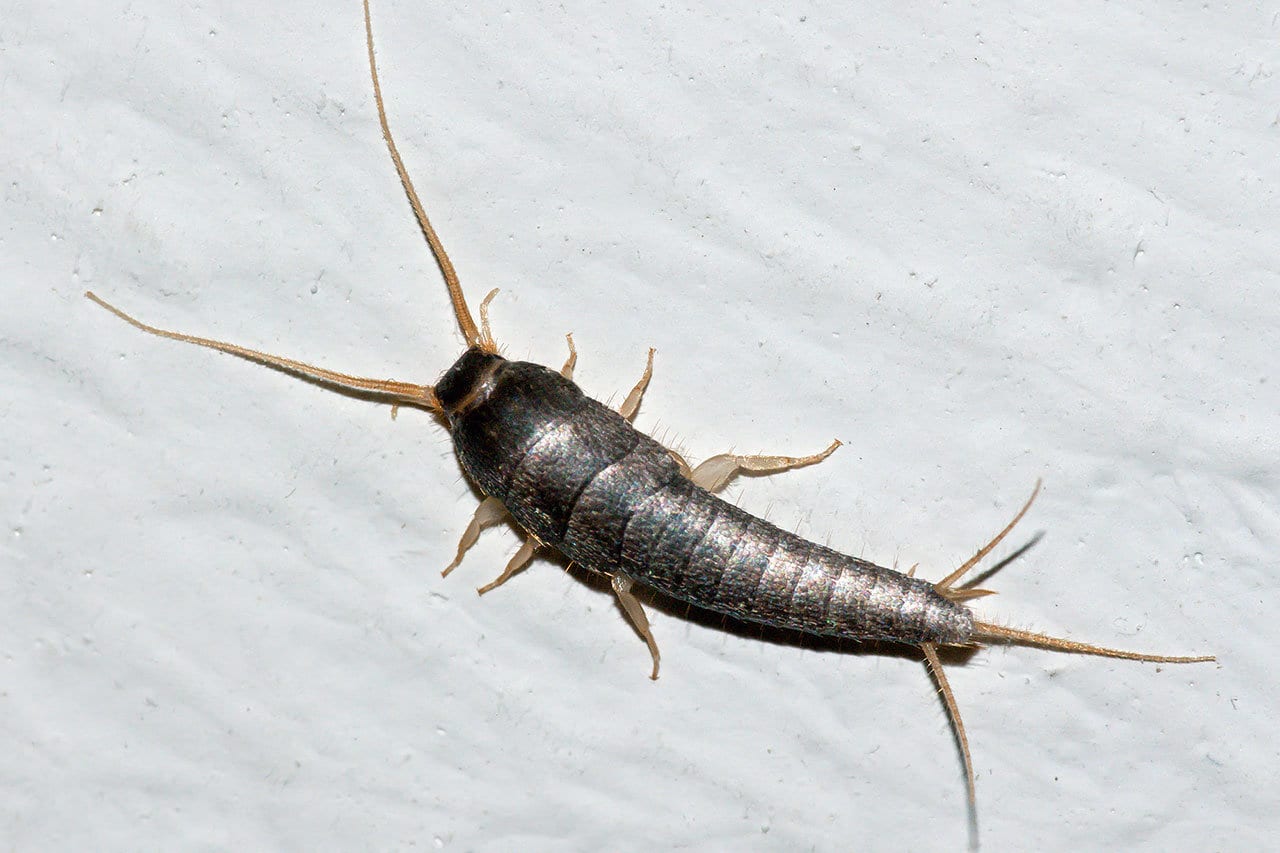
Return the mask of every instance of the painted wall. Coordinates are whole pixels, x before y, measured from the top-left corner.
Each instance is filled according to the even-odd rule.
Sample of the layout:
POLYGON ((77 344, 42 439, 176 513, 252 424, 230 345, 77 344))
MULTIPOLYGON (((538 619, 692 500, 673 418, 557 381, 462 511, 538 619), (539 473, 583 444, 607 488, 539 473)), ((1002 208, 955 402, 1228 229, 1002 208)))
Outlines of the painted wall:
MULTIPOLYGON (((655 345, 658 368, 637 424, 699 459, 724 450, 812 453, 837 436, 848 444, 820 467, 737 485, 742 505, 855 555, 941 577, 1002 526, 1041 476, 1046 491, 1000 557, 1044 536, 988 583, 1002 593, 977 605, 987 618, 1155 653, 1219 653, 1220 666, 1160 667, 1012 649, 983 650, 949 671, 973 743, 985 849, 1251 849, 1276 836, 1276 554, 1280 552, 1280 379, 1275 369, 1280 330, 1280 21, 1248 4, 844 4, 654 6, 475 3, 444 10, 380 1, 374 19, 392 122, 411 171, 474 301, 495 286, 494 329, 510 355, 559 365, 572 330, 584 388, 620 400, 655 345)), ((393 174, 375 121, 356 3, 139 3, 11 4, 0 20, 0 288, 0 508, 1 845, 7 849, 956 850, 966 843, 966 812, 958 751, 922 663, 896 650, 796 647, 665 607, 650 608, 665 667, 651 684, 646 651, 606 592, 543 560, 483 600, 472 590, 498 572, 518 540, 493 530, 448 580, 439 577, 476 502, 433 419, 343 397, 231 359, 141 335, 80 298, 89 287, 149 321, 377 377, 431 382, 461 350, 442 286, 393 174)))

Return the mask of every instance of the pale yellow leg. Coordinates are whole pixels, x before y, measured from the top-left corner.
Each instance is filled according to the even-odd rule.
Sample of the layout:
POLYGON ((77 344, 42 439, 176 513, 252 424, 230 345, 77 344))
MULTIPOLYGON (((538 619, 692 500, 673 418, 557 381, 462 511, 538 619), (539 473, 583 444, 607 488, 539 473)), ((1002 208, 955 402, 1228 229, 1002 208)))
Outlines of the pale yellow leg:
POLYGON ((689 476, 695 484, 711 492, 716 492, 723 488, 739 471, 767 474, 816 463, 825 459, 843 443, 835 439, 831 445, 819 453, 803 457, 797 457, 766 455, 744 456, 729 454, 723 454, 709 458, 694 468, 689 476))
POLYGON ((563 378, 572 381, 574 369, 577 361, 577 352, 573 342, 571 333, 567 333, 566 338, 569 350, 569 356, 560 371, 563 378))
POLYGON ((660 656, 656 642, 652 634, 647 617, 640 603, 631 591, 633 581, 624 575, 618 574, 612 576, 612 587, 621 605, 628 615, 636 629, 643 637, 650 651, 653 665, 651 679, 656 680, 658 676, 660 656))
POLYGON ((491 497, 486 497, 479 505, 471 521, 461 537, 455 558, 452 563, 443 570, 442 576, 446 576, 459 565, 467 551, 474 545, 483 529, 490 527, 502 521, 506 516, 505 506, 498 499, 491 497))
POLYGON ((482 595, 502 585, 527 564, 531 560, 539 545, 536 539, 529 537, 508 563, 504 570, 496 579, 485 585, 478 588, 477 593, 482 595))
POLYGON ((654 349, 650 348, 648 354, 646 367, 641 378, 627 396, 619 408, 622 417, 628 420, 632 420, 639 406, 644 393, 651 379, 653 367, 654 349))

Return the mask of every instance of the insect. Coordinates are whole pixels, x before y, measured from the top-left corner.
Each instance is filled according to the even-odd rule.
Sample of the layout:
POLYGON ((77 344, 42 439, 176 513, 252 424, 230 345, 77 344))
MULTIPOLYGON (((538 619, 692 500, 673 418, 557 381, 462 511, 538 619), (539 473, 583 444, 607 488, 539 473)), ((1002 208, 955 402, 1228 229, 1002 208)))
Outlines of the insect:
POLYGON ((919 647, 938 683, 961 749, 971 814, 976 798, 971 754, 963 723, 938 654, 938 647, 1010 642, 1069 652, 1165 663, 1212 661, 1212 656, 1164 656, 1116 650, 979 621, 967 603, 990 592, 962 583, 966 575, 1000 543, 1029 510, 1039 485, 1012 520, 961 566, 936 583, 845 555, 775 527, 716 496, 738 471, 769 473, 823 461, 840 443, 807 456, 714 456, 695 467, 630 424, 652 375, 652 349, 641 377, 616 412, 586 396, 572 380, 577 351, 568 337, 570 355, 560 370, 503 358, 490 330, 489 307, 496 289, 481 301, 476 324, 453 266, 418 197, 390 131, 378 76, 368 1, 364 13, 369 66, 379 121, 394 166, 443 277, 467 349, 434 385, 357 377, 217 340, 197 337, 147 325, 88 292, 90 299, 146 333, 218 350, 338 389, 372 394, 395 406, 414 406, 438 415, 448 427, 462 468, 485 495, 462 536, 446 575, 458 566, 484 529, 510 517, 528 537, 498 577, 479 589, 484 593, 506 582, 542 549, 554 549, 582 567, 608 576, 615 596, 650 651, 653 679, 659 674, 660 652, 634 585, 652 588, 677 600, 736 619, 819 636, 904 643, 919 647))

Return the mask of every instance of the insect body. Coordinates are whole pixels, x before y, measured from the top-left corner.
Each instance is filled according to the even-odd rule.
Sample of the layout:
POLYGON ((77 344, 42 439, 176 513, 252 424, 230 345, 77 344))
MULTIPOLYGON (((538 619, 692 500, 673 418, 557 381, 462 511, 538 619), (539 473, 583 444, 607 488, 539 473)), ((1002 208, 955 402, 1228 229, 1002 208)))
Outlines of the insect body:
POLYGON ((581 566, 609 576, 614 593, 651 651, 654 678, 658 671, 658 649, 642 607, 631 591, 636 582, 696 606, 742 620, 824 636, 895 641, 920 647, 940 687, 961 748, 971 807, 974 800, 973 769, 964 728, 936 648, 996 641, 1119 658, 1178 663, 1214 660, 1210 657, 1157 656, 1094 646, 978 621, 965 602, 990 592, 956 585, 1006 535, 1028 510, 1035 493, 1003 530, 953 573, 934 583, 839 553, 798 537, 714 496, 738 470, 767 473, 822 461, 840 442, 808 457, 717 455, 695 467, 630 424, 652 372, 652 350, 644 375, 616 412, 587 397, 570 379, 577 356, 570 338, 570 357, 561 370, 501 358, 489 329, 487 307, 496 290, 480 305, 481 326, 473 320, 451 262, 423 210, 390 133, 380 91, 367 0, 364 9, 369 63, 379 119, 395 167, 444 278, 467 349, 434 386, 356 377, 220 341, 186 335, 143 324, 89 292, 86 296, 148 333, 212 348, 342 389, 371 393, 395 405, 412 405, 440 415, 448 425, 462 467, 487 496, 464 533, 448 575, 484 529, 509 515, 529 536, 498 579, 480 589, 482 593, 506 581, 543 546, 556 549, 581 566))
POLYGON ((587 397, 575 384, 543 366, 507 360, 475 348, 463 356, 435 387, 463 467, 485 493, 501 501, 523 529, 585 567, 652 586, 677 599, 736 618, 821 635, 949 644, 969 642, 975 625, 970 609, 936 592, 933 584, 839 553, 796 536, 723 501, 698 484, 665 447, 636 429, 620 414, 587 397))

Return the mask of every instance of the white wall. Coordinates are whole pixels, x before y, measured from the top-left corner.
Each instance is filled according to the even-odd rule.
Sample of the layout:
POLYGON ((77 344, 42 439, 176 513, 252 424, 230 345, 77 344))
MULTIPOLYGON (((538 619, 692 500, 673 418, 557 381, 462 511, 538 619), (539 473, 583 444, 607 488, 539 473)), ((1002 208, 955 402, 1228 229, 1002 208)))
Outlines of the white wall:
MULTIPOLYGON (((849 444, 820 467, 739 485, 741 504, 851 553, 939 578, 1005 523, 1039 476, 1046 492, 1001 555, 1045 537, 990 582, 1002 593, 978 606, 989 618, 1156 653, 1219 653, 1219 666, 1161 667, 1020 650, 983 650, 949 671, 973 743, 985 849, 1250 849, 1275 836, 1276 591, 1280 413, 1277 188, 1280 177, 1280 22, 1246 4, 918 4, 654 5, 633 13, 584 4, 471 4, 460 10, 380 1, 374 18, 393 128, 473 302, 496 285, 495 330, 511 356, 560 364, 566 330, 579 342, 579 382, 603 398, 629 389, 651 344, 660 354, 638 425, 702 458, 726 448, 809 453, 837 436, 849 444)), ((0 846, 16 849, 955 850, 966 842, 966 813, 958 752, 922 663, 901 653, 792 647, 659 608, 651 617, 665 656, 661 681, 647 681, 648 655, 607 594, 542 561, 484 600, 473 594, 517 546, 511 532, 490 532, 453 577, 439 578, 476 500, 431 418, 345 398, 229 358, 140 335, 79 297, 88 286, 151 321, 373 376, 431 382, 461 350, 446 298, 378 138, 357 3, 138 3, 12 4, 0 18, 0 288, 0 466, 5 529, 0 561, 0 846)))

